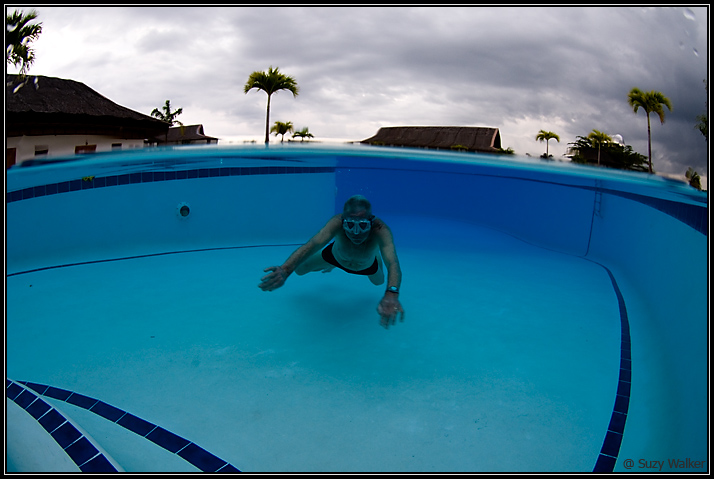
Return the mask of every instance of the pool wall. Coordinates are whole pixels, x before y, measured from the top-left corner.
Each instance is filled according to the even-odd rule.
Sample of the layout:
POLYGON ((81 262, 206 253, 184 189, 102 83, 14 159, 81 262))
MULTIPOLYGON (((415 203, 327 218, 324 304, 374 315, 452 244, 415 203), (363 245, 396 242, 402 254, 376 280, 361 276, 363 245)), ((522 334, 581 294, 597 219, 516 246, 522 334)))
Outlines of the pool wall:
POLYGON ((410 170, 404 170, 399 159, 391 161, 357 160, 344 158, 337 172, 337 188, 336 209, 340 210, 347 197, 355 192, 363 194, 372 201, 379 216, 400 215, 440 217, 481 224, 511 234, 534 244, 570 254, 584 255, 587 251, 595 192, 556 183, 552 178, 535 178, 532 172, 521 172, 490 165, 479 167, 461 164, 453 165, 425 162, 410 165, 410 170))
MULTIPOLYGON (((458 154, 432 155, 406 150, 372 148, 309 150, 272 148, 268 150, 185 150, 155 154, 133 154, 133 159, 120 164, 109 155, 96 162, 83 160, 62 165, 10 169, 7 174, 7 274, 83 262, 202 249, 304 244, 350 196, 359 193, 368 197, 379 217, 440 217, 485 225, 541 247, 589 259, 611 271, 622 289, 629 315, 632 339, 632 401, 639 405, 630 409, 620 457, 646 460, 705 458, 707 453, 707 197, 686 186, 643 175, 627 175, 584 168, 557 168, 488 157, 470 163, 458 154), (188 206, 189 214, 182 217, 181 206, 188 206)), ((419 241, 414 238, 397 238, 397 248, 401 241, 419 241)))
POLYGON ((236 166, 221 164, 222 158, 212 158, 204 164, 183 164, 151 170, 125 173, 108 166, 86 162, 68 167, 75 172, 67 175, 59 165, 51 165, 37 178, 25 178, 38 173, 31 168, 10 170, 7 181, 12 185, 16 173, 21 187, 15 190, 9 185, 7 196, 7 273, 64 264, 188 250, 305 242, 333 213, 335 180, 333 167, 296 164, 279 161, 267 161, 262 165, 250 166, 252 159, 239 159, 236 166), (48 180, 55 169, 67 176, 48 180))
POLYGON ((708 420, 708 286, 707 236, 680 220, 640 202, 610 194, 603 196, 599 214, 595 216, 588 257, 612 269, 626 299, 631 328, 633 373, 631 398, 637 405, 628 413, 628 434, 624 435, 622 457, 643 458, 681 459, 707 456, 708 420))

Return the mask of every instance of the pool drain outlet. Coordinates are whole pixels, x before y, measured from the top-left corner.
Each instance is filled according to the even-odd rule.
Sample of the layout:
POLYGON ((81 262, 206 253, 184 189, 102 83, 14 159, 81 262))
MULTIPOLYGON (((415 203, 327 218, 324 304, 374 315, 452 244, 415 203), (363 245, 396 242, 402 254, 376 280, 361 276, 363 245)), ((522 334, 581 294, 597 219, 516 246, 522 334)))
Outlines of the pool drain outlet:
POLYGON ((181 202, 177 207, 177 216, 181 219, 187 219, 191 211, 190 205, 185 202, 181 202))

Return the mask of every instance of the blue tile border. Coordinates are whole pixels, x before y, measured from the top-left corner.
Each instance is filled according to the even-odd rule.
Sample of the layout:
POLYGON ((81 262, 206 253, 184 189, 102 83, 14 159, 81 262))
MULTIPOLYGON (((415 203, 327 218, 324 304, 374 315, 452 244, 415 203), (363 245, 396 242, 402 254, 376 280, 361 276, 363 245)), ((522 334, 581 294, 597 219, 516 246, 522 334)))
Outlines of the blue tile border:
POLYGON ((52 436, 55 440, 68 454, 83 472, 117 472, 108 460, 57 411, 30 390, 34 390, 37 394, 66 402, 94 413, 139 435, 185 460, 203 472, 242 472, 231 464, 215 456, 194 443, 152 423, 97 399, 70 391, 46 385, 23 381, 14 381, 7 379, 6 395, 33 416, 52 436))
MULTIPOLYGON (((29 199, 76 191, 99 188, 165 181, 234 176, 334 173, 340 169, 336 167, 298 166, 265 166, 263 167, 220 167, 179 170, 129 173, 102 177, 90 177, 31 187, 6 193, 6 204, 29 199)), ((619 191, 603 188, 572 185, 565 186, 593 190, 622 197, 636 201, 665 213, 693 228, 704 235, 708 235, 708 210, 706 205, 694 205, 644 196, 639 194, 619 191)), ((527 180, 550 183, 542 180, 531 179, 527 180)))
POLYGON ((82 472, 118 472, 108 459, 78 430, 60 413, 54 408, 20 383, 6 379, 6 397, 14 402, 34 418, 69 456, 82 472))
POLYGON ((261 167, 228 167, 202 168, 187 170, 180 170, 130 173, 100 177, 86 177, 78 179, 26 188, 6 193, 6 203, 19 201, 51 195, 83 190, 134 184, 179 180, 234 176, 271 175, 297 174, 335 173, 336 167, 307 166, 303 167, 287 166, 263 166, 261 167))
POLYGON ((612 414, 600 453, 592 472, 613 472, 617 461, 624 433, 629 408, 632 374, 631 342, 629 321, 626 307, 622 293, 611 271, 604 266, 600 265, 607 271, 617 298, 621 325, 620 358, 620 363, 618 383, 612 414))
POLYGON ((695 205, 645 196, 632 193, 603 189, 599 189, 600 192, 617 196, 641 203, 664 213, 691 227, 706 236, 708 235, 708 209, 706 205, 695 205))

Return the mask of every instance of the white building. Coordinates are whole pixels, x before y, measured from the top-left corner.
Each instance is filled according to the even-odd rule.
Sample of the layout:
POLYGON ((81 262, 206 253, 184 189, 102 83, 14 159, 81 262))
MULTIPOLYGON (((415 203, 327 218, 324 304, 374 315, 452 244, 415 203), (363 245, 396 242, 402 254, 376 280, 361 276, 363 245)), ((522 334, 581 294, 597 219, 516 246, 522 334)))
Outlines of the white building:
POLYGON ((116 104, 80 82, 46 76, 29 76, 27 83, 17 75, 7 75, 6 92, 6 168, 33 159, 124 149, 143 148, 147 139, 166 134, 169 127, 167 123, 116 104))

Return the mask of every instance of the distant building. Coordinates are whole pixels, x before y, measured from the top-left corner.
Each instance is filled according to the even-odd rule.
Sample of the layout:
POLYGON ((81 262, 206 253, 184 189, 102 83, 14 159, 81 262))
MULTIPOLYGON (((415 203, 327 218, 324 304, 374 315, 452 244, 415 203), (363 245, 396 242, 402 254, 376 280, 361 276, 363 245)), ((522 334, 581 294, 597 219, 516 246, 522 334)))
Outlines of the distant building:
POLYGON ((383 127, 372 137, 361 141, 361 143, 373 145, 411 147, 496 153, 501 151, 501 139, 498 128, 482 127, 404 126, 403 126, 401 127, 383 127))
POLYGON ((196 125, 174 127, 170 127, 166 133, 155 137, 150 142, 158 146, 173 145, 206 144, 217 144, 218 138, 205 135, 203 125, 198 124, 196 125))
POLYGON ((29 75, 26 83, 16 75, 6 75, 6 168, 29 159, 125 149, 143 148, 146 140, 166 133, 169 127, 167 123, 116 104, 80 82, 52 77, 29 75))

